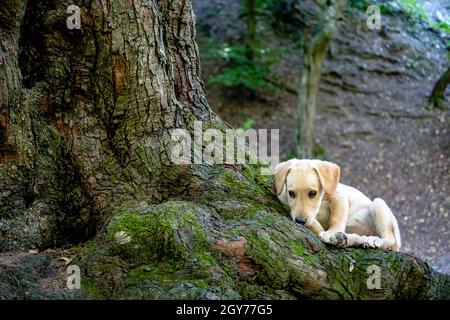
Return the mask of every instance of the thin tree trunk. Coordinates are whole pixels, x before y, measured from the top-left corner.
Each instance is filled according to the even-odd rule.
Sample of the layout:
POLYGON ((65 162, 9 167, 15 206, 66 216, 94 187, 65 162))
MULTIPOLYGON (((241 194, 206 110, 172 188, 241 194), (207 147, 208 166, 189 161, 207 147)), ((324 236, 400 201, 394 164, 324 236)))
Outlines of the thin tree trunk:
POLYGON ((303 158, 312 158, 315 142, 316 100, 320 85, 320 81, 323 63, 329 43, 336 28, 337 21, 340 16, 342 11, 346 4, 346 0, 336 0, 331 2, 324 11, 310 37, 305 37, 304 42, 304 55, 301 73, 297 108, 298 118, 297 141, 297 156, 303 158))
POLYGON ((373 298, 449 298, 449 277, 436 272, 425 263, 408 255, 377 250, 331 250, 307 229, 292 222, 274 194, 273 178, 261 175, 258 166, 235 166, 196 164, 176 165, 171 160, 171 129, 182 128, 192 132, 196 120, 202 121, 205 128, 228 129, 213 113, 207 103, 201 80, 191 0, 141 0, 81 1, 82 29, 65 29, 66 9, 73 1, 31 1, 3 0, 0 6, 0 108, 1 112, 0 203, 0 251, 23 251, 0 254, 0 298, 114 298, 121 299, 152 298, 183 298, 202 299, 225 298, 335 298, 350 299, 373 298), (66 284, 67 271, 60 261, 68 258, 81 269, 81 290, 68 292, 66 284), (367 285, 367 267, 377 265, 381 270, 381 289, 370 290, 367 285), (66 251, 23 253, 33 248, 44 249, 49 247, 71 247, 66 251))
POLYGON ((437 108, 445 108, 445 98, 444 96, 446 89, 450 82, 450 68, 447 69, 447 70, 440 78, 436 83, 432 91, 431 97, 430 98, 431 105, 437 108))

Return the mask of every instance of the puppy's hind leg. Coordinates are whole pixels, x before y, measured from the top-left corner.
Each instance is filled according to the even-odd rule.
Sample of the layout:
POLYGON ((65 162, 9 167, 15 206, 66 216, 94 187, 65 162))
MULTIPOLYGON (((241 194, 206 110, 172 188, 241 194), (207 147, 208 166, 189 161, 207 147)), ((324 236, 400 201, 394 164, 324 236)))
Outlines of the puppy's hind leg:
POLYGON ((379 198, 373 200, 372 212, 374 216, 375 224, 377 232, 383 242, 381 247, 384 249, 392 248, 393 251, 399 251, 401 245, 401 241, 399 229, 397 221, 395 217, 390 209, 385 202, 385 201, 379 198))
POLYGON ((353 214, 348 221, 346 228, 347 242, 347 246, 350 247, 378 248, 382 247, 383 243, 380 237, 376 236, 376 230, 374 230, 372 208, 367 207, 361 209, 353 214))

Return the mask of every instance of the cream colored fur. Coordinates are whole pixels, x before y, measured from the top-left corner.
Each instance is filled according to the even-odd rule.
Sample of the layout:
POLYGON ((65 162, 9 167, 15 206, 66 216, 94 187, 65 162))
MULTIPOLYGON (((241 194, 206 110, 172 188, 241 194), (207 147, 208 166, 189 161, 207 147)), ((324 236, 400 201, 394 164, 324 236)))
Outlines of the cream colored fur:
POLYGON ((304 160, 292 159, 277 166, 275 172, 275 181, 277 193, 280 201, 289 206, 291 210, 292 220, 304 222, 307 227, 320 236, 324 242, 341 247, 350 247, 361 246, 371 248, 380 248, 398 251, 401 245, 400 234, 397 221, 390 209, 382 199, 378 198, 371 200, 355 188, 339 183, 340 175, 340 167, 331 162, 316 160, 304 160))

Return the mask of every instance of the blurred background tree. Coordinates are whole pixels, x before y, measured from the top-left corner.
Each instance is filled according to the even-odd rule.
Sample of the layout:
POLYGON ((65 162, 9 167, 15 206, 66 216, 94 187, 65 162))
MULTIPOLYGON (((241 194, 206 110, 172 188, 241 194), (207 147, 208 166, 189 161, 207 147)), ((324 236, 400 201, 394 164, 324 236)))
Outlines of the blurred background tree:
POLYGON ((449 67, 446 72, 442 75, 436 83, 431 94, 430 101, 433 107, 444 109, 447 107, 444 96, 446 89, 450 82, 450 67, 449 67))
POLYGON ((297 156, 300 158, 312 158, 314 155, 314 147, 316 143, 315 135, 316 109, 316 99, 319 88, 324 58, 331 39, 336 29, 336 24, 347 1, 345 0, 338 0, 334 1, 317 1, 321 8, 317 24, 310 29, 305 31, 303 50, 303 63, 300 76, 300 84, 299 88, 297 109, 298 115, 298 125, 296 137, 297 143, 297 156))

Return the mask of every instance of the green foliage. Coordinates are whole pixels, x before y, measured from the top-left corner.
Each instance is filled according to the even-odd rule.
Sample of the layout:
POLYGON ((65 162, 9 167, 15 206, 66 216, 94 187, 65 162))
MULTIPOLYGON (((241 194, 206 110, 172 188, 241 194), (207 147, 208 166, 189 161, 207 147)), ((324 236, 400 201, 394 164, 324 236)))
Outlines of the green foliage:
MULTIPOLYGON (((355 8, 364 12, 366 12, 368 7, 373 4, 366 0, 350 0, 349 3, 350 7, 355 8)), ((393 11, 391 6, 388 5, 390 4, 384 4, 384 3, 379 5, 381 14, 392 14, 393 11)))
POLYGON ((398 0, 399 3, 405 12, 409 14, 410 16, 427 22, 429 19, 427 14, 421 3, 419 3, 415 0, 398 0))
POLYGON ((381 14, 393 14, 394 11, 393 10, 391 6, 385 5, 384 4, 380 6, 380 10, 381 14))
POLYGON ((241 129, 246 130, 250 129, 254 126, 255 122, 256 121, 252 118, 249 118, 242 124, 241 129))
MULTIPOLYGON (((249 10, 248 5, 248 0, 241 0, 241 12, 240 17, 243 17, 247 15, 249 10)), ((257 14, 261 14, 261 10, 262 10, 264 3, 268 0, 255 0, 255 8, 254 8, 257 14)))
POLYGON ((321 145, 317 143, 314 145, 313 152, 314 157, 320 159, 325 160, 327 158, 327 154, 325 148, 321 145))
POLYGON ((283 50, 278 49, 262 48, 258 46, 249 49, 244 46, 231 46, 225 45, 218 48, 212 48, 212 54, 209 55, 210 58, 221 60, 223 62, 222 73, 212 78, 208 82, 211 84, 218 83, 230 87, 243 87, 251 91, 255 91, 262 89, 276 90, 277 89, 268 79, 272 77, 271 66, 278 63, 278 59, 283 50), (251 59, 248 53, 251 49, 251 59))
POLYGON ((246 36, 246 41, 239 41, 232 43, 215 43, 213 39, 208 40, 201 43, 203 57, 207 59, 218 60, 220 62, 221 69, 219 74, 209 79, 208 83, 213 84, 220 84, 231 88, 248 90, 252 94, 256 93, 260 90, 270 90, 275 92, 278 88, 271 79, 275 78, 272 72, 272 66, 279 63, 279 57, 287 51, 284 49, 274 49, 264 46, 258 41, 257 26, 261 17, 268 19, 274 16, 272 10, 275 4, 291 2, 299 2, 290 0, 255 0, 253 8, 248 8, 250 1, 241 0, 241 11, 239 18, 243 20, 248 19, 251 11, 254 13, 251 25, 247 25, 246 36))
POLYGON ((360 10, 365 11, 370 4, 369 4, 367 0, 351 0, 349 3, 351 7, 356 8, 360 10))
POLYGON ((301 41, 303 31, 305 26, 306 26, 304 14, 300 8, 301 0, 265 0, 262 8, 273 30, 281 36, 288 36, 298 41, 301 41))
POLYGON ((435 30, 443 33, 447 33, 450 34, 450 23, 446 22, 432 22, 431 25, 435 30))
POLYGON ((297 155, 297 153, 295 149, 292 149, 290 150, 284 154, 282 155, 281 160, 282 161, 287 161, 294 158, 298 158, 297 155))
POLYGON ((438 32, 445 33, 450 33, 450 23, 446 22, 435 22, 430 19, 425 9, 424 10, 423 4, 418 2, 417 0, 397 0, 403 9, 408 15, 414 19, 420 20, 427 23, 431 28, 438 32))

